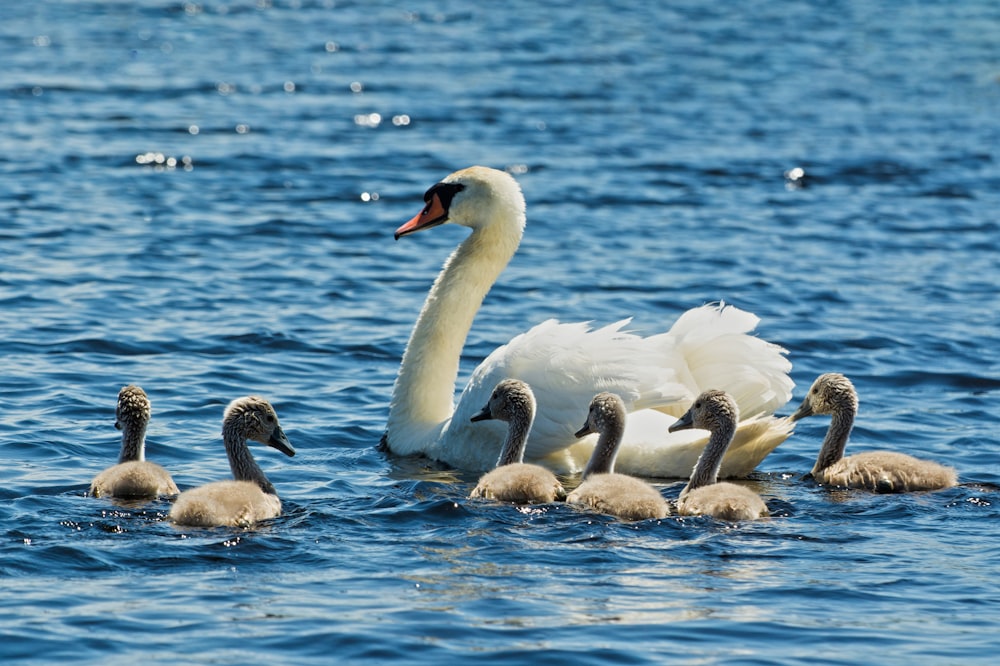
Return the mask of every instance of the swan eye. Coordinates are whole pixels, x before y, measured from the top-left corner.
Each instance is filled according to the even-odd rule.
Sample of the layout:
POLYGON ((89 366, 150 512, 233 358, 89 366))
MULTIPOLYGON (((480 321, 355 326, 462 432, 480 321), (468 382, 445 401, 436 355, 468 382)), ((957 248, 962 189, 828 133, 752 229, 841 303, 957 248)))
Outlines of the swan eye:
POLYGON ((274 415, 272 414, 267 414, 265 418, 267 422, 272 424, 275 423, 276 419, 274 415))

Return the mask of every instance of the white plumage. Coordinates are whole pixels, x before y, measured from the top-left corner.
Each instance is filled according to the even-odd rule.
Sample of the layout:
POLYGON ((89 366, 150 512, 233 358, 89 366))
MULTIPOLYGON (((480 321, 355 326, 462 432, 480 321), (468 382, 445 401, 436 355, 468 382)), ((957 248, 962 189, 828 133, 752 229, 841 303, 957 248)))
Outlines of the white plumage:
POLYGON ((420 453, 463 469, 484 470, 492 468, 505 435, 501 424, 471 424, 469 420, 487 400, 494 386, 505 378, 517 378, 532 386, 538 410, 525 457, 564 471, 578 470, 597 438, 578 446, 573 427, 583 419, 590 397, 604 390, 621 396, 629 412, 658 409, 663 413, 629 423, 619 467, 648 476, 688 476, 688 455, 674 456, 674 443, 697 454, 705 444, 688 435, 675 438, 665 433, 675 416, 707 385, 722 386, 743 401, 744 414, 769 418, 764 433, 748 439, 743 450, 746 459, 732 474, 746 474, 790 433, 787 424, 768 417, 791 397, 790 365, 779 347, 749 335, 759 319, 734 307, 708 305, 686 312, 667 333, 643 338, 626 330, 629 319, 596 329, 585 323, 543 322, 492 352, 473 373, 456 406, 454 393, 462 347, 484 297, 516 251, 525 225, 525 205, 519 186, 509 174, 484 167, 473 167, 453 173, 425 193, 425 209, 395 232, 398 237, 450 221, 473 229, 446 262, 425 302, 406 349, 393 392, 384 443, 392 452, 404 455, 420 453))

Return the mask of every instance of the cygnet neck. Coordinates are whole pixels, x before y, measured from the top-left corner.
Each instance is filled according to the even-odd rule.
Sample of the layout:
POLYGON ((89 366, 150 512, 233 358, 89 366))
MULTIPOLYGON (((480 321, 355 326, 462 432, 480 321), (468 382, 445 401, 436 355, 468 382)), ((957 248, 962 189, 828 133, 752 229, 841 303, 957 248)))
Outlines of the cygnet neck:
POLYGON ((223 427, 223 438, 233 478, 239 481, 249 481, 257 484, 264 493, 276 495, 276 490, 267 478, 263 471, 256 462, 247 444, 247 435, 233 423, 227 421, 223 427))
POLYGON ((698 461, 688 483, 682 493, 686 493, 700 487, 716 483, 723 458, 734 436, 737 423, 728 420, 722 423, 715 424, 710 432, 709 440, 698 461))
POLYGON ((506 419, 508 427, 506 437, 497 463, 497 467, 517 463, 522 463, 528 438, 534 418, 534 409, 517 409, 512 411, 506 419))
POLYGON ((606 418, 600 425, 599 438, 588 464, 583 473, 582 479, 586 480, 591 474, 609 474, 614 473, 615 461, 623 438, 625 425, 623 418, 606 418))
POLYGON ((145 437, 147 429, 147 422, 141 420, 137 422, 130 421, 122 425, 122 441, 119 459, 119 463, 123 463, 133 461, 144 461, 145 437))
POLYGON ((852 430, 856 415, 856 410, 849 405, 845 404, 837 406, 831 415, 831 421, 811 474, 815 475, 826 469, 838 461, 843 457, 848 439, 852 430))

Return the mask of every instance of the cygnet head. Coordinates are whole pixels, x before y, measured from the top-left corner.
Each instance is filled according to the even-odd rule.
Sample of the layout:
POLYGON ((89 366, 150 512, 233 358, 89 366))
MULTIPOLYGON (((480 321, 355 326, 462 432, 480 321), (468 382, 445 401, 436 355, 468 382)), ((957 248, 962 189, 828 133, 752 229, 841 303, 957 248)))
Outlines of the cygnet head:
POLYGON ((144 431, 151 417, 151 403, 145 391, 137 385, 127 385, 120 390, 116 409, 115 429, 129 431, 140 428, 144 431))
POLYGON ((492 419, 496 419, 508 422, 519 417, 533 416, 535 405, 534 396, 529 386, 520 380, 512 379, 505 379, 497 384, 483 410, 471 418, 472 422, 492 419))
POLYGON ((794 421, 813 415, 846 414, 855 414, 858 408, 858 399, 856 391, 850 380, 844 375, 837 373, 827 373, 821 375, 815 380, 798 409, 790 418, 794 421))
POLYGON ((591 401, 587 418, 584 426, 574 434, 578 438, 594 433, 603 433, 611 426, 622 426, 626 417, 625 407, 621 397, 608 392, 603 392, 596 395, 591 401))
POLYGON ((296 455, 280 425, 275 411, 267 400, 256 396, 249 396, 233 400, 225 409, 223 421, 223 435, 226 442, 249 439, 268 445, 291 457, 296 455))
POLYGON ((687 412, 668 428, 669 432, 693 428, 715 431, 734 428, 738 421, 739 415, 738 407, 734 399, 725 392, 720 390, 707 390, 697 397, 687 412))
POLYGON ((495 220, 513 221, 524 227, 525 203, 519 184, 511 175, 503 171, 481 166, 473 166, 453 173, 427 190, 424 196, 425 206, 421 212, 396 230, 395 239, 409 234, 450 222, 473 228, 479 228, 490 224, 495 220))

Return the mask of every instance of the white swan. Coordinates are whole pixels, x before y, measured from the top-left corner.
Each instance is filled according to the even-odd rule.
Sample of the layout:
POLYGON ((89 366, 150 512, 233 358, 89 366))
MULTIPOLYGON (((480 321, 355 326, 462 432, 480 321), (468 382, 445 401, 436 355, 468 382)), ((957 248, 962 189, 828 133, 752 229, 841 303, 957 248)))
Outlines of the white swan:
POLYGON ((143 499, 166 495, 176 495, 178 490, 169 473, 159 465, 145 460, 145 436, 151 414, 151 404, 143 388, 129 384, 121 389, 118 395, 115 427, 122 431, 122 442, 118 464, 104 470, 93 478, 89 493, 95 497, 109 496, 124 499, 143 499))
POLYGON ((768 516, 769 512, 765 503, 756 493, 741 485, 718 481, 718 472, 725 452, 733 438, 738 422, 738 408, 735 401, 725 392, 717 390, 708 390, 700 395, 685 414, 670 427, 671 431, 694 428, 708 430, 711 436, 690 477, 689 481, 678 497, 677 512, 682 515, 708 515, 726 521, 751 520, 768 516))
POLYGON ((931 461, 921 460, 905 454, 889 451, 871 451, 842 457, 858 410, 858 398, 855 388, 848 378, 838 373, 825 373, 816 379, 798 409, 791 417, 793 421, 816 414, 832 415, 831 422, 811 474, 817 482, 834 486, 864 489, 884 493, 940 489, 955 486, 958 482, 956 470, 931 461))
POLYGON ((508 432, 496 468, 484 474, 470 494, 470 498, 481 498, 520 503, 549 503, 566 498, 565 490, 552 472, 540 466, 523 462, 524 451, 535 413, 534 397, 529 387, 519 380, 508 379, 500 382, 494 390, 488 402, 480 413, 472 417, 472 421, 496 419, 508 422, 508 432))
POLYGON ((520 335, 493 352, 476 368, 456 407, 454 393, 462 348, 482 301, 519 246, 525 222, 525 204, 519 186, 509 174, 484 167, 472 167, 451 174, 426 192, 424 210, 396 230, 397 238, 450 221, 473 230, 448 259, 428 295, 409 340, 394 387, 383 445, 397 455, 422 454, 463 469, 488 470, 494 465, 504 436, 502 424, 471 424, 471 420, 501 379, 517 377, 531 386, 537 401, 537 412, 525 457, 530 460, 546 459, 546 465, 564 471, 578 470, 594 443, 591 436, 585 446, 575 446, 574 427, 584 417, 583 407, 596 392, 608 391, 621 395, 629 412, 643 411, 643 417, 629 420, 620 468, 647 476, 686 477, 705 442, 693 441, 689 434, 668 438, 667 428, 704 386, 721 386, 734 395, 747 417, 764 417, 742 447, 734 445, 730 455, 742 457, 729 474, 746 474, 789 433, 788 424, 767 417, 791 398, 790 366, 782 349, 750 335, 759 319, 732 306, 704 306, 684 313, 668 333, 644 338, 624 331, 628 319, 593 331, 586 323, 563 324, 551 319, 520 335))
POLYGON ((175 524, 206 527, 219 526, 248 527, 260 521, 276 517, 281 514, 281 503, 274 488, 254 459, 246 443, 250 439, 270 446, 289 456, 295 454, 278 421, 275 411, 267 400, 252 395, 230 402, 224 413, 222 435, 234 480, 216 481, 181 493, 177 498, 168 516, 175 524))
POLYGON ((649 484, 637 478, 615 472, 615 462, 625 429, 626 412, 624 403, 619 396, 603 391, 591 401, 586 423, 575 435, 599 434, 599 439, 583 474, 581 484, 568 495, 567 503, 582 504, 602 513, 613 515, 626 520, 641 520, 666 517, 670 513, 669 506, 657 490, 649 484))

